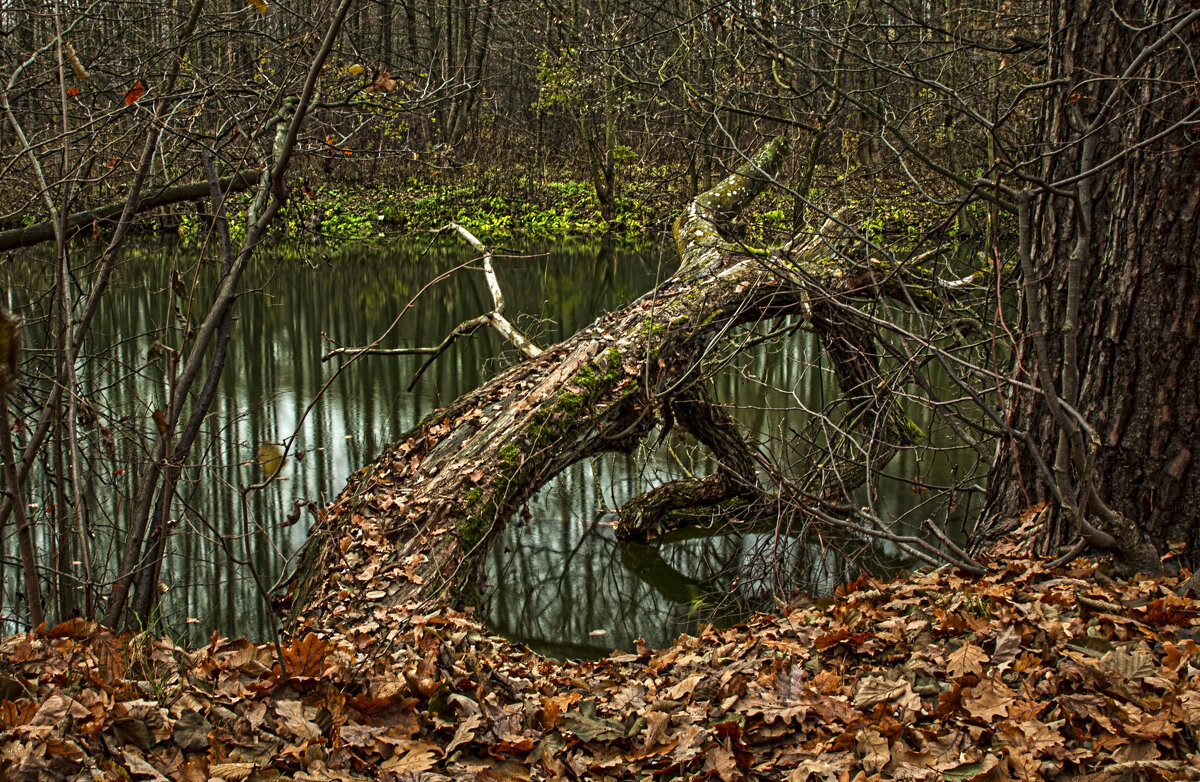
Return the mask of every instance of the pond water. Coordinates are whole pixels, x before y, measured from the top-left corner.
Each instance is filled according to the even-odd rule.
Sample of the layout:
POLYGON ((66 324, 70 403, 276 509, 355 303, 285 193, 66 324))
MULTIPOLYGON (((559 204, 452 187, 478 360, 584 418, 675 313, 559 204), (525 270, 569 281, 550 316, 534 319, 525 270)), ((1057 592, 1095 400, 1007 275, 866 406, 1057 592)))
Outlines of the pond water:
MULTIPOLYGON (((351 471, 371 461, 387 443, 430 411, 476 386, 513 358, 512 351, 487 329, 457 343, 407 392, 421 356, 363 357, 338 371, 339 361, 321 362, 322 354, 335 345, 362 345, 382 336, 417 292, 421 298, 381 342, 382 347, 434 346, 458 323, 491 308, 480 271, 466 268, 421 291, 437 275, 472 260, 475 253, 457 240, 395 242, 327 251, 263 250, 237 311, 233 341, 220 392, 177 491, 159 621, 166 631, 199 640, 218 627, 223 634, 267 638, 273 619, 250 570, 267 586, 274 584, 307 535, 312 518, 285 525, 295 499, 331 500, 351 471), (263 477, 253 458, 259 444, 290 439, 301 459, 289 458, 279 479, 260 492, 242 491, 263 477)), ((854 572, 836 545, 825 551, 808 540, 772 534, 700 537, 654 546, 618 544, 611 533, 612 510, 638 492, 688 471, 708 469, 692 448, 672 435, 656 448, 651 439, 634 455, 597 458, 576 465, 538 494, 526 520, 510 524, 489 558, 486 620, 495 631, 549 654, 584 658, 631 646, 639 636, 655 647, 718 616, 734 620, 750 607, 770 607, 771 588, 828 590, 854 572)), ((176 244, 133 247, 95 324, 89 359, 80 362, 80 385, 97 422, 84 430, 86 455, 95 477, 87 489, 97 575, 115 568, 123 517, 149 437, 152 411, 162 407, 167 391, 163 362, 146 360, 151 343, 175 344, 192 316, 168 294, 172 269, 190 283, 196 268, 196 251, 176 244)), ((669 246, 557 245, 500 253, 496 263, 511 317, 542 345, 569 335, 603 312, 627 303, 675 270, 669 246)), ((758 432, 799 431, 811 411, 827 407, 835 389, 811 336, 800 333, 785 344, 755 349, 731 364, 718 379, 716 395, 758 432)), ((964 455, 945 452, 921 462, 915 452, 899 455, 890 472, 942 484, 975 471, 964 455)), ((924 518, 933 513, 905 481, 884 482, 873 502, 886 518, 924 518)), ((35 475, 29 500, 44 551, 52 544, 54 483, 35 475)), ((31 321, 44 302, 32 298, 27 280, 38 273, 9 267, 10 306, 31 321)), ((889 545, 876 545, 869 560, 885 571, 911 564, 889 545)), ((5 606, 13 602, 15 543, 5 537, 5 606)), ((201 267, 197 287, 212 286, 214 271, 201 267)), ((864 548, 861 541, 843 541, 842 551, 864 548)))

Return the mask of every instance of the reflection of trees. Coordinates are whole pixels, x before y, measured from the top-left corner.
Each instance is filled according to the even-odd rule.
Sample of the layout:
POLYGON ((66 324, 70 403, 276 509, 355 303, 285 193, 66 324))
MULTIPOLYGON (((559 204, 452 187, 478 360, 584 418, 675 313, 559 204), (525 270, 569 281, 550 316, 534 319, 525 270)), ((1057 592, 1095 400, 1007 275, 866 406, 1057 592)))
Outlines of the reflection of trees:
MULTIPOLYGON (((244 531, 236 487, 256 477, 256 467, 245 464, 261 440, 279 441, 292 432, 297 417, 324 384, 331 366, 321 363, 322 333, 344 344, 364 344, 378 335, 400 305, 432 275, 471 259, 465 247, 435 245, 422 260, 413 261, 424 245, 389 248, 312 267, 300 259, 269 264, 250 272, 264 295, 247 297, 235 326, 232 348, 218 401, 177 490, 180 506, 173 515, 184 534, 172 536, 163 581, 171 586, 162 608, 164 617, 199 617, 198 638, 217 625, 253 631, 271 620, 254 595, 246 569, 227 561, 219 539, 239 542, 244 531)), ((625 645, 640 635, 659 632, 663 642, 712 615, 706 610, 720 603, 719 592, 773 549, 709 533, 636 554, 610 547, 584 554, 560 540, 553 544, 564 558, 545 557, 525 570, 536 589, 521 584, 512 567, 493 570, 504 611, 514 617, 528 598, 532 617, 553 598, 571 611, 591 611, 589 620, 559 628, 527 628, 527 638, 573 638, 589 649, 625 645), (659 580, 649 558, 655 555, 674 572, 659 580), (626 617, 623 642, 608 616, 626 617), (696 596, 704 598, 701 611, 688 619, 696 596), (602 626, 608 635, 592 640, 587 633, 602 626)), ((411 395, 403 391, 417 362, 409 356, 365 360, 344 372, 298 433, 294 450, 305 453, 302 462, 290 457, 283 473, 288 478, 248 497, 245 512, 253 542, 254 565, 271 582, 305 535, 308 519, 289 527, 282 524, 296 497, 321 501, 354 468, 371 460, 390 439, 434 408, 479 382, 503 346, 483 332, 434 365, 411 395)), ((120 514, 119 488, 129 478, 114 473, 142 458, 135 444, 162 387, 162 369, 145 361, 151 327, 161 317, 169 266, 132 259, 122 267, 122 286, 96 320, 94 339, 114 348, 104 362, 92 362, 82 384, 100 423, 112 432, 112 445, 88 450, 94 479, 110 487, 88 495, 108 498, 88 507, 95 526, 102 527, 120 514)), ((566 334, 655 281, 661 250, 636 252, 617 244, 609 253, 587 249, 497 260, 512 310, 550 318, 552 334, 566 334)), ((802 430, 812 411, 821 411, 834 389, 812 340, 799 335, 784 347, 769 344, 747 352, 716 379, 718 396, 749 430, 777 434, 764 445, 783 448, 788 429, 802 430)), ((589 520, 651 486, 691 472, 704 475, 712 468, 689 440, 671 435, 657 449, 647 442, 634 457, 604 457, 572 468, 530 505, 535 518, 589 520)), ((475 274, 464 273, 438 287, 438 304, 399 324, 391 344, 425 344, 489 300, 475 274)), ((906 482, 918 471, 914 454, 902 451, 893 467, 897 492, 881 491, 878 502, 892 518, 911 511, 922 500, 906 482)), ((796 558, 781 573, 780 584, 801 584, 808 566, 796 558)), ((191 250, 168 244, 177 267, 195 262, 191 250)), ((48 481, 32 499, 45 507, 53 498, 56 486, 48 481)), ((950 473, 920 466, 923 480, 948 482, 950 473)), ((850 541, 842 549, 862 558, 862 543, 850 541)), ((104 560, 112 541, 99 540, 96 559, 104 560)), ((743 591, 734 593, 746 606, 764 607, 743 591)))
POLYGON ((620 563, 625 570, 651 587, 665 599, 677 605, 692 605, 703 593, 700 582, 675 569, 663 558, 659 546, 636 543, 620 543, 618 547, 620 554, 620 563))
MULTIPOLYGON (((175 633, 186 631, 184 617, 200 618, 195 637, 206 637, 215 626, 261 635, 272 619, 251 585, 248 568, 229 562, 219 541, 226 540, 242 556, 244 534, 251 535, 252 565, 271 583, 306 535, 309 518, 287 527, 283 523, 297 497, 321 502, 356 467, 373 459, 388 441, 438 405, 479 382, 501 347, 488 334, 459 346, 455 359, 434 366, 412 394, 403 392, 416 363, 408 357, 365 361, 346 369, 296 434, 293 452, 281 474, 286 478, 239 501, 237 488, 260 477, 257 466, 246 464, 260 441, 281 441, 294 431, 298 417, 326 381, 332 366, 320 362, 323 333, 343 343, 365 343, 379 334, 411 294, 429 280, 431 268, 445 270, 472 258, 469 250, 450 243, 435 245, 424 257, 425 244, 393 246, 335 256, 333 263, 307 263, 307 251, 279 254, 246 272, 252 293, 242 298, 220 392, 179 482, 171 515, 180 534, 170 536, 162 582, 170 587, 159 614, 175 633)), ((148 363, 147 352, 165 312, 170 313, 170 269, 196 266, 197 250, 164 242, 153 259, 139 247, 124 257, 109 303, 96 314, 79 385, 95 424, 84 431, 89 527, 98 531, 93 555, 99 567, 117 557, 110 530, 117 529, 133 469, 146 458, 139 445, 154 427, 149 415, 165 392, 162 362, 148 363)), ((570 314, 586 320, 619 303, 609 292, 586 285, 595 256, 589 249, 558 249, 546 258, 500 260, 522 276, 521 294, 512 298, 516 311, 538 312, 546 288, 587 290, 587 301, 570 314)), ((401 323, 392 338, 401 344, 417 344, 445 330, 488 295, 469 273, 455 277, 437 291, 440 303, 401 323)), ((29 502, 37 502, 38 545, 59 555, 57 567, 71 571, 70 557, 51 525, 60 483, 51 468, 30 487, 29 502)), ((17 309, 38 307, 39 266, 12 262, 3 269, 17 309)), ((638 290, 654 279, 637 253, 625 249, 607 269, 615 289, 638 290)), ((199 266, 200 286, 216 285, 216 269, 199 266)), ((32 342, 27 351, 35 368, 45 346, 32 342)), ((13 594, 11 570, 2 570, 10 606, 13 594)), ((4 556, 16 555, 11 533, 4 541, 4 556)), ((561 327, 573 329, 579 324, 569 319, 561 327)))
POLYGON ((488 570, 494 588, 487 601, 488 624, 507 637, 527 643, 547 653, 597 657, 615 648, 631 649, 639 636, 653 645, 664 645, 682 632, 695 632, 709 616, 692 610, 706 592, 703 579, 721 570, 736 547, 727 543, 688 545, 675 553, 679 560, 671 565, 655 547, 617 543, 607 526, 569 521, 539 521, 518 529, 513 524, 491 553, 488 570), (589 636, 594 630, 605 630, 605 635, 589 636))

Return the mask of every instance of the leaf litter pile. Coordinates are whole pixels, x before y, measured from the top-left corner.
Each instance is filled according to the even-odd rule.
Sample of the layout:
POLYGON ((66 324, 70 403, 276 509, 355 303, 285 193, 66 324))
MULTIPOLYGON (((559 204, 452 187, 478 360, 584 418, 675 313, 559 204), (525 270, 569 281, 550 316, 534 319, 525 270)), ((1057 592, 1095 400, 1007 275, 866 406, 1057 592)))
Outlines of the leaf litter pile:
POLYGON ((0 655, 0 779, 9 780, 459 780, 840 780, 901 779, 1200 779, 1196 729, 1200 721, 1200 601, 1176 595, 1181 579, 1170 575, 1114 584, 1085 559, 1052 571, 1042 562, 1002 551, 990 563, 989 576, 975 580, 947 568, 886 583, 864 578, 841 587, 833 598, 779 617, 759 616, 746 625, 681 638, 667 650, 636 649, 593 662, 555 662, 491 635, 464 613, 379 607, 372 615, 350 612, 337 633, 308 632, 283 644, 281 667, 276 646, 218 637, 192 652, 144 635, 116 634, 81 620, 2 640, 0 655))

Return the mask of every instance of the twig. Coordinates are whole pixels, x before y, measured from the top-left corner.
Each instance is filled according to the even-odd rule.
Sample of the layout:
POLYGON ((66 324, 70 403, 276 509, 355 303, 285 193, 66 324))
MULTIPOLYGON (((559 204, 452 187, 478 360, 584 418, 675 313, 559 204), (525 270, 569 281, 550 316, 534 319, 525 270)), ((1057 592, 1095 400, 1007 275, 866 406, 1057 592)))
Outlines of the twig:
POLYGON ((482 255, 483 269, 489 290, 493 299, 493 309, 489 312, 461 322, 436 346, 401 348, 381 348, 369 346, 336 348, 325 353, 320 360, 327 361, 336 355, 426 355, 430 357, 417 369, 407 388, 410 392, 424 373, 440 355, 462 336, 469 336, 482 326, 490 325, 528 358, 537 358, 544 351, 523 335, 504 315, 505 305, 503 292, 499 284, 492 261, 493 252, 468 230, 459 224, 452 222, 442 228, 438 232, 455 231, 482 255))
POLYGON ((1074 560, 1083 552, 1087 545, 1087 539, 1081 538, 1078 542, 1071 547, 1067 552, 1058 558, 1048 563, 1046 567, 1047 570, 1052 570, 1074 560))
POLYGON ((497 280, 492 262, 493 251, 485 245, 467 229, 457 223, 451 222, 443 230, 454 230, 467 241, 470 245, 483 254, 483 264, 486 281, 494 303, 494 309, 485 316, 494 328, 525 355, 530 358, 535 358, 542 354, 542 350, 524 336, 504 315, 505 304, 502 290, 497 280))
POLYGON ((937 525, 930 519, 926 519, 921 526, 939 539, 945 546, 960 559, 955 564, 977 576, 986 575, 986 569, 973 560, 970 556, 937 525))

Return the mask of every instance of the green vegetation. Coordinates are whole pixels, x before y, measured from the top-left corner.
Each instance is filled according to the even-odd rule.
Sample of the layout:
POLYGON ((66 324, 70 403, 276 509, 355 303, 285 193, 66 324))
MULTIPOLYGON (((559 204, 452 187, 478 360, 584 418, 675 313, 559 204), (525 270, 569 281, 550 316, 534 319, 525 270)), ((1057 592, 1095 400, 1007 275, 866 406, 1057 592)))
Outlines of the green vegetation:
MULTIPOLYGON (((568 176, 537 182, 526 176, 504 180, 490 172, 478 176, 461 178, 452 182, 410 177, 402 186, 342 184, 299 189, 292 197, 273 231, 295 238, 311 238, 331 242, 362 241, 437 229, 452 221, 462 225, 487 243, 520 235, 531 239, 601 235, 614 232, 632 239, 642 238, 667 221, 684 197, 683 193, 664 199, 649 178, 638 185, 630 184, 630 194, 617 199, 617 214, 612 223, 603 219, 591 185, 568 176)), ((194 211, 184 214, 179 232, 184 241, 197 242, 203 237, 205 221, 194 211)), ((231 235, 236 243, 244 236, 244 222, 240 215, 247 197, 231 197, 231 235)))

